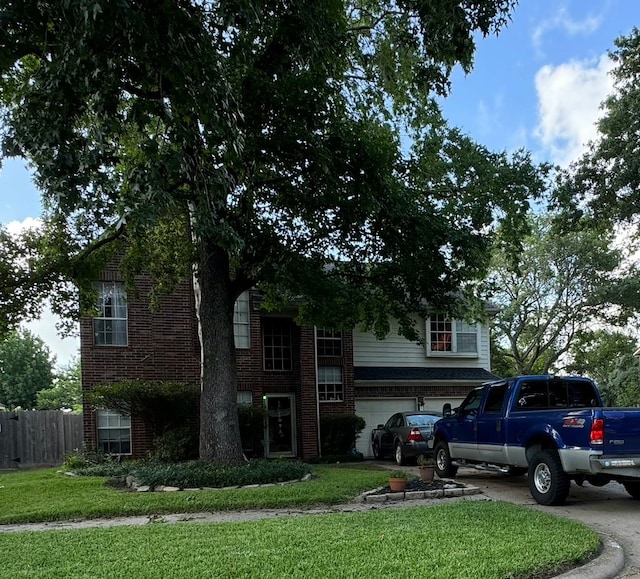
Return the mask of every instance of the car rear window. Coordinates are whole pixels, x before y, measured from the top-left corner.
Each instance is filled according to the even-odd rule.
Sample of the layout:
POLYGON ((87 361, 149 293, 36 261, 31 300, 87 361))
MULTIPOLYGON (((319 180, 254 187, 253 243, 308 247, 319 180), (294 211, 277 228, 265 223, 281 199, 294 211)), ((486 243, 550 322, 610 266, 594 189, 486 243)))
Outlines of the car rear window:
POLYGON ((407 424, 410 426, 419 426, 432 424, 436 422, 440 417, 435 415, 408 415, 407 418, 407 424))

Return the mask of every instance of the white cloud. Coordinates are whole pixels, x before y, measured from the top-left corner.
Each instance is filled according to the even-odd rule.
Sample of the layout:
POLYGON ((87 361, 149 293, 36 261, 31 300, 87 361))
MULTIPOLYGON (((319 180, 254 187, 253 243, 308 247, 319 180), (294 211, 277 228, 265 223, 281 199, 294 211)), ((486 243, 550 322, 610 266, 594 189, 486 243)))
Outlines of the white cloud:
POLYGON ((37 229, 41 226, 42 222, 40 218, 35 218, 29 217, 21 221, 12 221, 7 224, 6 228, 8 232, 12 235, 17 235, 26 230, 37 229))
POLYGON ((558 29, 562 30, 571 36, 582 35, 587 35, 597 30, 602 23, 603 17, 590 14, 581 19, 574 19, 568 12, 565 6, 560 6, 555 13, 549 18, 540 22, 534 29, 532 33, 532 43, 537 52, 541 55, 542 51, 543 38, 547 33, 558 29))
POLYGON ((596 123, 601 114, 600 105, 613 88, 612 77, 608 74, 614 66, 608 56, 604 55, 596 62, 573 61, 556 66, 547 65, 541 68, 536 75, 535 82, 538 104, 538 125, 534 134, 540 141, 546 155, 552 161, 564 166, 578 158, 582 153, 586 144, 597 137, 596 123))

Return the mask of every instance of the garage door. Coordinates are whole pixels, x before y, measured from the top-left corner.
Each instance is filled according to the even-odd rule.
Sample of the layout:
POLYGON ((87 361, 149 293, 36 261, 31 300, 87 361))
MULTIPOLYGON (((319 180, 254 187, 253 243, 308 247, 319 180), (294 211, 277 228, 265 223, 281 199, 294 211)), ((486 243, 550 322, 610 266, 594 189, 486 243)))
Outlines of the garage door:
POLYGON ((417 409, 417 398, 403 398, 379 399, 359 399, 355 400, 355 408, 356 414, 365 420, 366 424, 356 443, 356 449, 360 452, 367 458, 373 457, 370 439, 372 430, 379 424, 384 424, 394 413, 404 411, 412 411, 417 409))

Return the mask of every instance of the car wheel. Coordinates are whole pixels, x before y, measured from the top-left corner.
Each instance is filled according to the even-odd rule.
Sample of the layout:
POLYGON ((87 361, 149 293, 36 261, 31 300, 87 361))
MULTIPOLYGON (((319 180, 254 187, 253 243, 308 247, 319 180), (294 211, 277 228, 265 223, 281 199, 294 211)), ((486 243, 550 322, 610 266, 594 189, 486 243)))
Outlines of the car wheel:
POLYGON ((440 478, 450 478, 456 475, 458 467, 452 464, 451 458, 447 443, 443 441, 436 443, 434 451, 435 461, 436 465, 435 468, 436 472, 440 478))
POLYGON ((398 466, 401 466, 405 464, 405 457, 402 449, 402 445, 399 441, 396 445, 395 450, 395 459, 398 466))
POLYGON ((631 481, 633 482, 624 482, 623 485, 625 489, 633 499, 640 500, 640 482, 631 481))
POLYGON ((383 458, 378 444, 376 441, 372 446, 374 458, 377 460, 379 460, 383 458))
POLYGON ((534 499, 540 504, 550 506, 563 504, 569 492, 570 480, 564 471, 557 451, 553 450, 542 450, 535 454, 529 466, 529 474, 528 479, 530 491, 534 499))

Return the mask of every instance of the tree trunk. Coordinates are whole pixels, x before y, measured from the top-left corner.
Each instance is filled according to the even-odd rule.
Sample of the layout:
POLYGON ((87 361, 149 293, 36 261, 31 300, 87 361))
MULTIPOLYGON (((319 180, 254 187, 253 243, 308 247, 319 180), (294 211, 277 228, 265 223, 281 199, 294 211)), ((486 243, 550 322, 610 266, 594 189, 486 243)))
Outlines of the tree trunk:
POLYGON ((241 443, 237 407, 237 381, 233 324, 233 310, 236 297, 230 279, 228 255, 223 249, 202 239, 199 243, 199 262, 195 287, 201 345, 201 361, 200 442, 199 450, 200 458, 230 464, 241 464, 244 460, 241 443))

